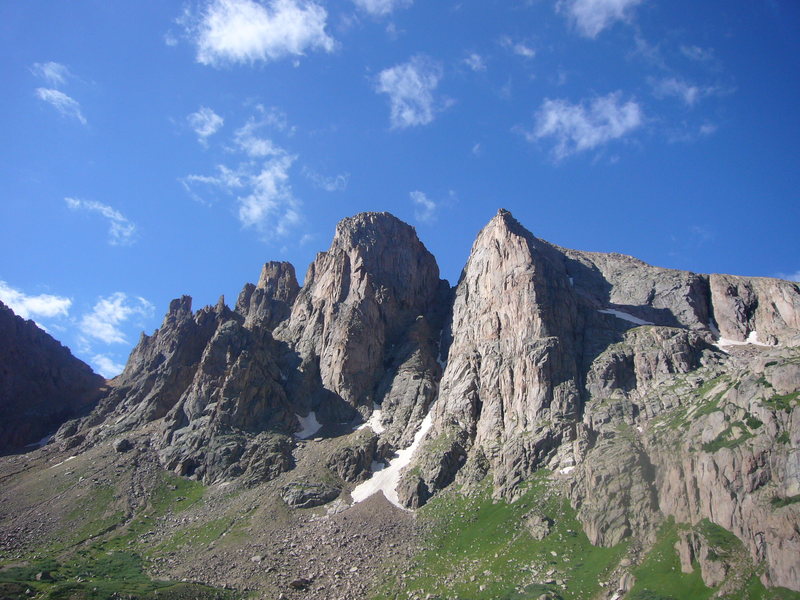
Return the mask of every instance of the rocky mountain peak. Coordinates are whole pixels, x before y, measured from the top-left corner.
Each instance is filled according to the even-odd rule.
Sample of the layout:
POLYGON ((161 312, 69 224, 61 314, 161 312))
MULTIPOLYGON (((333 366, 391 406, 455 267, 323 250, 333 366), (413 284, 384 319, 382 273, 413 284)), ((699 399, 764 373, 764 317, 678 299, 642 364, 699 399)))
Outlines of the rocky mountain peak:
POLYGON ((291 263, 283 261, 281 262, 271 261, 264 264, 256 288, 265 290, 268 295, 274 299, 290 303, 293 302, 300 289, 296 278, 295 269, 291 263))

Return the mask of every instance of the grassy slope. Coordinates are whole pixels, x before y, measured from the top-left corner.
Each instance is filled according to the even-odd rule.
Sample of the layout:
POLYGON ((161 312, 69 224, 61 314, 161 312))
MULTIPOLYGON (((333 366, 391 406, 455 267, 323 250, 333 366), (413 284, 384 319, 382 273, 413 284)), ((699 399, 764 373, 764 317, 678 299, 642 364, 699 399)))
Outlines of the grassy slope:
POLYGON ((493 501, 488 488, 469 498, 456 492, 447 492, 434 499, 418 513, 430 533, 425 548, 417 557, 403 581, 380 590, 377 599, 405 598, 415 594, 421 597, 431 594, 438 598, 466 598, 477 600, 524 598, 538 598, 542 593, 551 592, 558 598, 588 600, 600 590, 600 584, 627 551, 625 543, 611 549, 595 547, 590 544, 566 499, 548 485, 547 473, 543 471, 530 482, 523 496, 515 502, 493 501), (532 510, 553 520, 550 534, 541 541, 534 540, 525 526, 525 518, 532 510))
POLYGON ((165 472, 145 507, 128 524, 123 524, 124 514, 114 502, 114 487, 96 485, 66 517, 67 528, 47 545, 38 549, 24 565, 7 567, 0 570, 0 598, 103 599, 118 596, 137 598, 183 599, 230 598, 230 593, 195 584, 151 580, 145 573, 148 558, 154 558, 156 554, 147 542, 148 532, 156 527, 160 517, 179 514, 202 500, 204 489, 200 483, 181 478, 165 472))

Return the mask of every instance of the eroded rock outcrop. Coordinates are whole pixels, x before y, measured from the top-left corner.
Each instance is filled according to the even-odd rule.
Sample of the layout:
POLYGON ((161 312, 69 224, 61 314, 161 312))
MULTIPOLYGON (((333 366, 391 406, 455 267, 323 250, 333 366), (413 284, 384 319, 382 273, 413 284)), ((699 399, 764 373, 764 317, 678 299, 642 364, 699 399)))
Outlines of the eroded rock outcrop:
MULTIPOLYGON (((420 242, 412 228, 387 213, 364 213, 340 222, 329 251, 319 254, 308 270, 303 288, 296 299, 290 318, 275 331, 276 338, 287 342, 297 356, 288 389, 295 403, 306 411, 314 409, 330 420, 349 420, 359 412, 365 419, 386 394, 391 396, 394 373, 410 360, 420 360, 420 374, 429 389, 435 390, 439 373, 436 357, 439 328, 449 287, 440 279, 435 259, 420 242), (419 318, 428 324, 413 329, 419 318)), ((430 404, 433 395, 423 389, 420 400, 424 404, 430 404)), ((405 401, 416 403, 418 394, 411 394, 405 401)), ((387 419, 393 410, 387 410, 387 419)))
POLYGON ((577 305, 561 253, 548 244, 531 236, 507 211, 501 211, 479 234, 455 293, 448 360, 434 414, 434 425, 425 449, 419 483, 409 486, 428 496, 451 482, 473 448, 479 449, 491 465, 496 492, 506 494, 548 458, 573 427, 580 407, 576 338, 578 319, 577 305))

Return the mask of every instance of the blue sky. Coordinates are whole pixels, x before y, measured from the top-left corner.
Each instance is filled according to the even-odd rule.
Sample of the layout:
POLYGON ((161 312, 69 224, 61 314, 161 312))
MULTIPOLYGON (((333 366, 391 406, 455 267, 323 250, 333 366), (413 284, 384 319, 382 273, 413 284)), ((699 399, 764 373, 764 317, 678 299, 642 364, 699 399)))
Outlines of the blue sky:
POLYGON ((629 253, 656 265, 697 271, 800 278, 800 152, 800 5, 794 0, 489 0, 454 2, 443 0, 208 0, 180 2, 18 0, 0 3, 0 131, 1 299, 45 328, 107 377, 119 371, 140 332, 156 329, 170 299, 188 293, 198 308, 224 295, 231 305, 245 282, 256 281, 263 261, 291 260, 301 278, 316 252, 327 249, 337 220, 363 210, 386 210, 414 225, 451 283, 455 283, 477 232, 503 206, 538 236, 568 248, 629 253))

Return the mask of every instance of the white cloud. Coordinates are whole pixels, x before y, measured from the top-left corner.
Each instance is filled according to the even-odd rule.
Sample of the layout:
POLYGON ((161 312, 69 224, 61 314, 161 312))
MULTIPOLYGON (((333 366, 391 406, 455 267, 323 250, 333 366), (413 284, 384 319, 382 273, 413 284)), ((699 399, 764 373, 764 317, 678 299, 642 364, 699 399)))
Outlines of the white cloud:
POLYGON ((777 273, 775 277, 782 279, 795 282, 800 282, 800 270, 798 270, 793 273, 777 273))
POLYGON ((630 21, 632 9, 644 0, 558 0, 557 5, 558 11, 566 11, 570 19, 582 35, 591 38, 595 38, 605 29, 617 21, 630 21))
POLYGON ((91 362, 96 372, 97 372, 105 378, 110 379, 121 373, 124 369, 125 365, 121 363, 114 362, 114 360, 106 355, 97 354, 92 357, 91 362))
POLYGON ((682 45, 680 49, 683 55, 692 60, 700 62, 706 62, 714 59, 714 54, 713 49, 702 48, 695 45, 682 45))
POLYGON ((85 314, 81 319, 79 324, 81 332, 84 336, 101 341, 108 344, 128 342, 120 326, 132 317, 137 316, 148 318, 153 314, 153 305, 145 299, 140 297, 129 300, 126 294, 122 292, 117 292, 105 298, 101 297, 94 307, 91 313, 85 314))
POLYGON ((205 144, 208 137, 216 133, 224 125, 224 119, 209 108, 203 106, 197 111, 186 117, 189 124, 195 132, 200 142, 205 144))
POLYGON ((525 43, 523 42, 515 42, 510 36, 503 36, 499 39, 502 46, 508 49, 513 53, 518 56, 529 59, 535 57, 536 51, 525 43))
POLYGON ((4 281, 0 280, 0 300, 13 310, 15 314, 25 319, 36 318, 42 318, 67 317, 73 301, 69 298, 48 294, 30 295, 13 288, 4 281))
POLYGON ((80 104, 74 99, 60 91, 55 89, 43 88, 36 88, 36 96, 41 100, 48 103, 64 116, 78 120, 81 124, 86 125, 87 121, 81 111, 80 104))
MULTIPOLYGON (((221 164, 217 165, 215 174, 190 174, 178 180, 190 195, 199 202, 208 203, 199 191, 200 187, 211 188, 227 196, 235 202, 237 216, 243 227, 255 229, 265 238, 287 235, 292 228, 303 221, 300 211, 300 202, 294 196, 290 181, 290 171, 298 157, 261 134, 261 130, 268 128, 293 135, 294 129, 288 125, 286 115, 280 110, 256 105, 256 115, 249 118, 245 124, 234 131, 231 144, 227 148, 228 152, 237 155, 238 164, 229 166, 221 164)), ((331 185, 337 184, 335 179, 331 185)))
POLYGON ((678 97, 688 106, 693 106, 704 94, 704 90, 683 80, 672 77, 658 80, 651 80, 650 82, 654 93, 657 98, 663 98, 671 96, 678 97))
POLYGON ((434 93, 442 76, 442 69, 439 64, 424 56, 416 56, 406 62, 384 70, 379 74, 376 90, 389 96, 390 104, 390 120, 393 128, 402 128, 432 123, 438 108, 434 93))
POLYGON ((286 114, 274 107, 266 108, 258 104, 256 108, 258 115, 249 118, 245 124, 234 132, 234 143, 236 148, 252 158, 260 158, 278 156, 285 154, 285 150, 275 144, 272 140, 258 135, 260 130, 269 129, 286 132, 291 136, 294 132, 294 127, 289 127, 286 114))
POLYGON ((404 8, 411 5, 413 0, 353 0, 354 4, 362 10, 372 15, 379 16, 384 16, 389 14, 399 8, 404 8))
POLYGON ((555 141, 553 155, 558 160, 582 151, 594 148, 620 138, 638 128, 644 120, 643 112, 639 104, 632 100, 625 102, 621 101, 621 93, 617 92, 579 104, 571 104, 564 100, 555 100, 545 99, 536 116, 536 124, 534 130, 525 134, 529 142, 552 137, 555 141))
POLYGON ((429 224, 434 222, 436 219, 436 212, 438 207, 437 203, 430 199, 422 191, 412 191, 410 194, 410 198, 415 206, 414 215, 417 220, 423 223, 429 224))
POLYGON ((31 68, 31 72, 36 76, 55 88, 56 87, 64 85, 71 74, 69 70, 65 65, 51 61, 43 63, 34 63, 31 68))
POLYGON ((280 153, 265 161, 248 161, 241 164, 234 170, 222 165, 217 166, 217 175, 190 175, 180 180, 185 189, 197 200, 203 201, 194 189, 198 185, 202 185, 214 187, 235 198, 238 207, 237 214, 239 220, 244 227, 253 228, 267 236, 275 235, 282 236, 288 234, 292 227, 303 221, 299 210, 300 202, 294 197, 289 178, 289 171, 297 157, 280 149, 280 153))
POLYGON ((108 220, 109 226, 109 244, 114 245, 131 245, 135 240, 136 226, 117 210, 107 205, 94 201, 89 201, 66 197, 65 202, 71 210, 81 210, 97 213, 108 220))
POLYGON ((482 56, 474 52, 469 54, 463 61, 472 71, 478 72, 485 71, 487 67, 485 61, 482 56))
POLYGON ((715 95, 724 95, 733 91, 717 86, 700 86, 692 84, 684 80, 674 77, 669 77, 657 80, 652 78, 648 81, 653 89, 654 94, 657 98, 676 97, 683 101, 688 107, 692 107, 704 98, 715 95))
POLYGON ((711 135, 717 131, 718 127, 717 125, 712 123, 707 122, 700 126, 699 131, 699 135, 706 136, 711 135))
POLYGON ((350 174, 346 173, 328 177, 320 174, 306 166, 304 166, 301 173, 317 188, 328 192, 345 191, 349 182, 350 174))
POLYGON ((325 32, 327 12, 320 4, 311 0, 270 0, 264 3, 251 0, 210 0, 199 19, 190 19, 187 28, 197 47, 197 61, 203 64, 217 67, 237 63, 269 62, 289 56, 301 56, 308 50, 321 50, 332 53, 335 45, 334 40, 325 32))
POLYGON ((249 178, 250 194, 236 198, 239 205, 238 216, 243 226, 251 227, 264 232, 268 224, 274 226, 274 234, 285 235, 293 225, 297 224, 302 220, 298 211, 297 201, 294 199, 289 181, 289 170, 296 157, 284 154, 284 155, 265 162, 257 172, 249 178))

